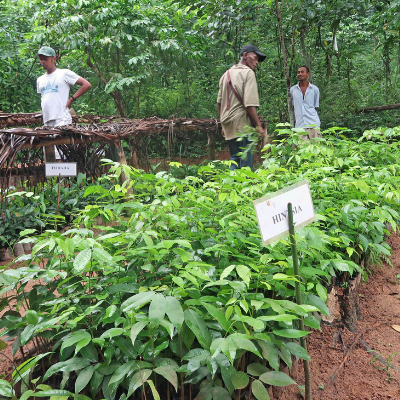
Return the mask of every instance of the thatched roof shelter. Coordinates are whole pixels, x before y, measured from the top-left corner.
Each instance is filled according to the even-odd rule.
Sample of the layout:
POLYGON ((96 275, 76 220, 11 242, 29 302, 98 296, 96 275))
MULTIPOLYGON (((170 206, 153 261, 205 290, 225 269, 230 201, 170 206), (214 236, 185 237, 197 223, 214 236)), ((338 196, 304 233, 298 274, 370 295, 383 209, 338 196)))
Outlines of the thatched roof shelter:
POLYGON ((121 145, 121 139, 128 140, 131 151, 131 164, 137 168, 141 167, 147 169, 147 147, 150 136, 166 134, 169 157, 171 144, 176 140, 184 140, 188 138, 186 132, 200 131, 207 132, 209 152, 209 158, 214 160, 215 156, 214 134, 219 130, 219 122, 214 119, 189 119, 183 118, 173 119, 162 119, 154 117, 137 120, 131 120, 114 117, 88 116, 74 117, 74 124, 55 128, 46 128, 42 127, 28 128, 21 126, 38 125, 41 121, 41 114, 12 114, 0 113, 0 127, 15 126, 12 128, 0 129, 0 176, 6 176, 16 169, 43 165, 43 150, 32 151, 47 146, 56 146, 64 161, 78 161, 78 169, 91 175, 95 175, 95 166, 104 155, 105 148, 114 150, 114 156, 106 157, 122 162, 126 162, 121 145))

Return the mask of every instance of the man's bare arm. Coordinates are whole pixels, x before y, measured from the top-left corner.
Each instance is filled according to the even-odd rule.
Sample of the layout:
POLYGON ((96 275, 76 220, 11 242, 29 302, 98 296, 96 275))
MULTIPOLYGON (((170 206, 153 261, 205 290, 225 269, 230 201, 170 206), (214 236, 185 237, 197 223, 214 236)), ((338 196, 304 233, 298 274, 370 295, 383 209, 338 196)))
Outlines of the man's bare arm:
POLYGON ((265 135, 265 132, 263 127, 262 126, 257 113, 257 108, 253 106, 250 106, 245 108, 251 120, 253 126, 257 128, 259 133, 263 136, 265 135))
MULTIPOLYGON (((74 83, 80 86, 81 86, 78 90, 73 96, 76 100, 78 98, 88 91, 92 86, 87 80, 81 77, 74 83)), ((72 97, 70 97, 67 102, 66 107, 70 109, 73 102, 73 101, 72 97)))

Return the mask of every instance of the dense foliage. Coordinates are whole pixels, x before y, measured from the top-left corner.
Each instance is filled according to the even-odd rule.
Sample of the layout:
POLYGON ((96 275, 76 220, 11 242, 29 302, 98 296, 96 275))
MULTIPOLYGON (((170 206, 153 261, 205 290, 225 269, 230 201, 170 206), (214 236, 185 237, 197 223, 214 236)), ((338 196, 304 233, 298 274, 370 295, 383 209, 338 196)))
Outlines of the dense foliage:
POLYGON ((26 361, 14 371, 12 383, 1 381, 2 396, 11 397, 13 386, 22 400, 34 396, 74 396, 80 400, 90 398, 123 399, 143 395, 170 399, 177 391, 182 399, 192 396, 201 399, 230 398, 243 390, 250 391, 258 399, 268 399, 267 385, 283 386, 296 383, 279 369, 282 362, 291 368, 293 357, 310 358, 296 340, 310 332, 298 330, 298 320, 302 315, 308 328, 319 329, 319 313, 327 314, 326 289, 333 275, 344 283, 360 270, 365 276, 373 264, 390 255, 390 248, 384 240, 390 229, 396 230, 400 217, 400 182, 399 145, 387 130, 373 141, 345 139, 341 130, 331 129, 320 142, 299 142, 298 133, 282 128, 278 133, 282 140, 271 147, 262 168, 254 172, 247 169, 229 171, 225 161, 202 166, 193 176, 177 177, 178 164, 169 172, 150 174, 114 164, 107 178, 112 186, 110 190, 98 185, 89 186, 83 195, 92 199, 75 221, 75 226, 63 233, 52 230, 24 239, 36 243, 31 254, 17 259, 27 265, 13 269, 4 269, 0 276, 3 310, 8 309, 0 320, 6 339, 14 339, 13 352, 32 341, 41 354, 26 361), (262 247, 252 200, 304 179, 309 180, 318 221, 297 232, 301 276, 294 276, 290 246, 287 239, 262 247), (303 305, 294 303, 294 283, 297 279, 301 282, 303 305), (123 185, 116 182, 122 168, 132 179, 123 185), (25 289, 31 279, 36 282, 28 294, 25 289), (128 196, 128 185, 134 193, 128 196))
POLYGON ((50 3, 40 0, 0 2, 1 14, 0 43, 0 81, 3 89, 0 95, 0 109, 6 112, 40 111, 39 95, 35 91, 35 78, 43 72, 33 57, 41 45, 52 45, 60 56, 59 67, 69 67, 92 82, 93 90, 74 104, 78 112, 91 112, 99 114, 118 113, 132 117, 160 116, 216 117, 215 105, 219 78, 225 70, 238 60, 240 48, 248 42, 255 43, 268 56, 257 72, 261 101, 260 113, 268 118, 273 128, 274 123, 288 121, 286 102, 286 79, 284 65, 284 52, 288 63, 288 78, 295 84, 297 66, 307 63, 311 68, 313 82, 321 89, 321 117, 323 129, 332 126, 345 126, 361 132, 371 126, 394 126, 398 120, 398 112, 392 111, 369 114, 355 114, 356 110, 364 107, 398 102, 400 4, 398 0, 380 1, 325 1, 311 0, 276 2, 262 0, 246 1, 221 0, 217 1, 157 0, 148 1, 116 0, 111 3, 100 0, 88 1, 54 1, 50 3), (279 39, 280 28, 285 41, 284 48, 279 39), (282 15, 282 25, 278 23, 277 14, 282 15))
MULTIPOLYGON (((36 187, 30 188, 26 183, 16 191, 14 186, 0 192, 2 199, 2 207, 0 233, 0 248, 13 247, 20 238, 20 233, 28 229, 34 232, 42 232, 45 228, 62 227, 69 223, 77 216, 78 212, 90 202, 90 197, 83 197, 84 191, 87 186, 91 184, 90 180, 86 180, 84 174, 79 174, 76 179, 62 179, 59 183, 57 178, 49 179, 43 184, 39 183, 36 187), (60 186, 60 196, 58 199, 59 184, 60 186)), ((100 178, 99 183, 103 183, 106 188, 108 182, 103 182, 100 178)))

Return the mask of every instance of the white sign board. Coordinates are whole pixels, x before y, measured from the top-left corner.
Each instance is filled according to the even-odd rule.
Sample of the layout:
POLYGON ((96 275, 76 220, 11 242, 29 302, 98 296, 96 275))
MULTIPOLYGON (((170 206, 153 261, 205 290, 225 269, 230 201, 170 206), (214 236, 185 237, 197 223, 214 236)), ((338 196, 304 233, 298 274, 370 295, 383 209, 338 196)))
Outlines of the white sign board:
POLYGON ((75 162, 63 163, 56 163, 58 162, 53 163, 47 162, 45 165, 45 173, 46 177, 62 176, 65 177, 77 176, 77 163, 75 162))
POLYGON ((263 243, 265 245, 269 244, 288 235, 289 234, 288 203, 292 203, 294 227, 295 231, 307 225, 315 220, 314 209, 308 181, 302 181, 277 192, 271 193, 253 202, 255 207, 263 243))

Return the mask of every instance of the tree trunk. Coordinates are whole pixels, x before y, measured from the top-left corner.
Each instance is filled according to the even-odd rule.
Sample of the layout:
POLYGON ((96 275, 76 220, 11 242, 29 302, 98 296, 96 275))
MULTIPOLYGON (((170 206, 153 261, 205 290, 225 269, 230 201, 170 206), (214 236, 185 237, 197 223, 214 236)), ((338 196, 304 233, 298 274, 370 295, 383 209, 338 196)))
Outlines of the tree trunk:
POLYGON ((358 290, 362 280, 360 272, 355 279, 350 280, 347 287, 343 291, 343 295, 339 297, 341 305, 341 309, 342 319, 346 327, 352 332, 356 332, 358 328, 358 321, 362 319, 362 315, 359 300, 358 290))
POLYGON ((337 59, 338 76, 340 77, 341 69, 340 58, 340 54, 338 49, 337 38, 337 33, 340 22, 340 20, 335 20, 332 25, 333 34, 332 47, 332 51, 333 53, 337 59))
MULTIPOLYGON (((127 116, 126 115, 123 108, 122 101, 122 96, 120 91, 116 90, 114 90, 109 94, 113 97, 115 105, 120 115, 125 118, 127 116)), ((86 59, 87 64, 96 74, 102 83, 106 86, 108 83, 107 79, 103 76, 98 68, 91 60, 89 50, 90 49, 86 48, 87 56, 87 61, 86 59)))
POLYGON ((140 98, 142 82, 140 82, 139 85, 137 99, 136 116, 137 119, 139 114, 140 98))
MULTIPOLYGON (((309 69, 311 71, 310 59, 306 48, 305 41, 305 35, 307 30, 307 26, 305 25, 303 25, 300 29, 300 43, 301 49, 305 64, 309 69)), ((310 71, 309 81, 312 83, 312 74, 310 71)))
POLYGON ((350 75, 351 69, 351 64, 350 57, 348 57, 347 60, 347 78, 348 91, 350 96, 352 96, 351 83, 350 75))
MULTIPOLYGON (((118 141, 111 142, 110 146, 113 154, 114 161, 119 162, 119 163, 124 165, 128 165, 127 162, 122 144, 120 140, 116 140, 118 141)), ((121 184, 122 184, 126 181, 129 187, 130 177, 126 175, 124 171, 122 170, 120 177, 121 184)), ((128 196, 134 192, 130 186, 127 191, 128 196)))
MULTIPOLYGON (((400 39, 399 39, 398 46, 398 55, 397 62, 396 73, 395 78, 394 87, 397 88, 397 81, 399 72, 400 64, 400 39)), ((395 91, 396 99, 396 100, 398 99, 397 90, 395 91)), ((400 38, 400 28, 399 30, 399 38, 400 38)))
MULTIPOLYGON (((281 13, 281 9, 279 6, 279 0, 275 0, 277 18, 280 38, 282 55, 284 64, 284 69, 287 88, 287 103, 290 122, 291 125, 294 126, 294 116, 291 98, 290 94, 290 90, 291 84, 289 72, 287 59, 287 55, 284 37, 282 21, 281 13)), ((282 6, 283 8, 284 1, 282 1, 282 6)))
POLYGON ((384 56, 383 58, 385 71, 386 83, 386 101, 388 101, 389 97, 390 77, 390 58, 389 43, 387 39, 386 31, 384 29, 384 56))

